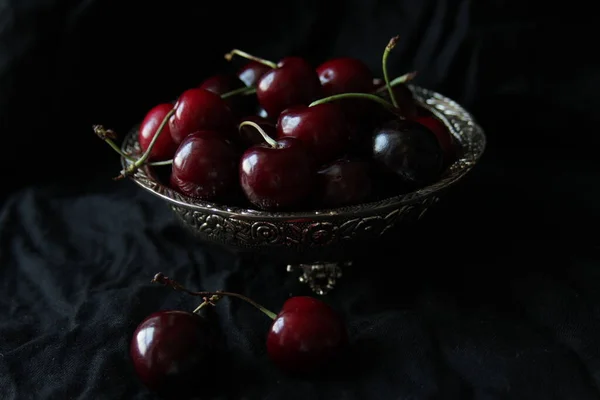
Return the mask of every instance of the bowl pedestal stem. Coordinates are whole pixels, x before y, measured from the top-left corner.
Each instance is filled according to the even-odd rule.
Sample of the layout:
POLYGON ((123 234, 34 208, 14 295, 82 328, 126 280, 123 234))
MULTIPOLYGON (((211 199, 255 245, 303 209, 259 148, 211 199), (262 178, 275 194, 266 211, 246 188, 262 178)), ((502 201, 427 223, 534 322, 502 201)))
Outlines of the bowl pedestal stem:
POLYGON ((342 277, 342 267, 349 267, 353 264, 350 260, 343 262, 320 262, 296 264, 287 264, 287 272, 294 272, 299 271, 300 273, 299 281, 308 285, 312 291, 318 295, 325 295, 335 287, 338 279, 342 277))

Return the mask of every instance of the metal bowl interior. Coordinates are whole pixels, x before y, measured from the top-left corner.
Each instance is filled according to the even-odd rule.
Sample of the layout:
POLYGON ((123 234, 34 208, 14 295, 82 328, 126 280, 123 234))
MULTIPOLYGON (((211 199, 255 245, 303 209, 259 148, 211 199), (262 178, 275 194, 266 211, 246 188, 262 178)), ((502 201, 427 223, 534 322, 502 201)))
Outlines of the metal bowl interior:
MULTIPOLYGON (((449 166, 437 182, 409 193, 378 200, 345 207, 292 212, 274 212, 207 202, 185 196, 162 184, 151 169, 146 167, 139 169, 131 178, 135 183, 157 196, 162 198, 173 207, 181 208, 206 214, 217 215, 227 218, 240 218, 246 221, 292 221, 299 220, 326 221, 331 219, 360 217, 417 203, 437 194, 463 178, 476 164, 482 155, 486 145, 486 138, 483 130, 476 122, 470 113, 454 101, 438 93, 414 85, 410 85, 418 104, 431 112, 445 124, 460 146, 461 150, 459 156, 453 164, 449 166)), ((136 155, 141 154, 138 138, 138 126, 135 126, 126 136, 122 146, 124 152, 136 155)), ((121 161, 124 169, 131 163, 123 157, 121 161)))

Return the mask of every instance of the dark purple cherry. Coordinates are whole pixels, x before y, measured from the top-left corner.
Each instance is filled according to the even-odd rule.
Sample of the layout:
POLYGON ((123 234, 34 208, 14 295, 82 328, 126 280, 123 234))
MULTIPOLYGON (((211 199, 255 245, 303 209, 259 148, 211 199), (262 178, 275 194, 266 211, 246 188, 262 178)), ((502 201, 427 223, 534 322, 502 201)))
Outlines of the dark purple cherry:
POLYGON ((445 165, 451 164, 456 156, 456 151, 453 137, 450 133, 445 125, 438 119, 432 116, 428 116, 424 117, 419 117, 414 120, 423 125, 433 132, 438 139, 443 155, 445 165))
POLYGON ((156 312, 145 319, 135 330, 130 347, 130 356, 136 373, 140 380, 150 389, 170 398, 177 398, 184 394, 188 395, 197 391, 201 393, 203 385, 210 385, 216 354, 217 334, 212 324, 203 317, 189 312, 172 310, 156 312))
POLYGON ((316 72, 310 64, 302 58, 298 57, 285 57, 277 65, 277 67, 268 71, 262 76, 258 82, 257 91, 256 95, 260 104, 266 111, 271 116, 279 115, 282 111, 290 107, 300 105, 307 105, 321 96, 321 85, 316 72))
POLYGON ((259 62, 255 61, 250 61, 239 70, 237 74, 238 78, 248 87, 253 87, 257 86, 259 80, 264 74, 272 69, 271 67, 259 62))
MULTIPOLYGON (((228 74, 219 74, 211 77, 202 82, 199 88, 210 91, 221 96, 227 93, 246 87, 244 83, 239 78, 234 75, 228 74)), ((242 115, 251 112, 252 108, 256 106, 254 96, 244 95, 236 95, 223 99, 232 112, 237 115, 242 115)))
POLYGON ((365 63, 358 59, 349 57, 341 57, 329 60, 320 65, 316 70, 323 88, 323 96, 331 96, 337 94, 354 92, 355 93, 367 93, 372 91, 373 83, 373 75, 369 68, 365 63))
POLYGON ((237 185, 238 177, 237 171, 239 156, 232 143, 225 139, 222 133, 214 131, 200 131, 188 135, 180 145, 174 157, 170 181, 173 188, 188 196, 207 201, 222 199, 232 194, 237 185))
MULTIPOLYGON (((173 105, 167 103, 161 104, 154 107, 148 112, 140 126, 138 136, 141 149, 144 153, 147 150, 159 127, 167 115, 172 110, 173 105)), ((172 139, 168 125, 166 124, 151 150, 149 158, 150 161, 162 161, 172 159, 175 152, 178 146, 172 139)))
MULTIPOLYGON (((405 84, 401 83, 393 86, 392 89, 401 115, 407 118, 416 118, 418 115, 418 107, 416 102, 414 98, 414 95, 410 88, 405 84)), ((389 92, 386 90, 379 89, 378 94, 385 99, 389 101, 390 100, 389 92)))
POLYGON ((301 141, 294 138, 283 138, 276 141, 271 138, 259 127, 258 128, 266 142, 251 147, 243 154, 239 167, 240 181, 243 192, 251 203, 264 210, 291 209, 302 206, 312 192, 314 182, 314 161, 301 141))
POLYGON ((175 114, 169 119, 169 128, 174 141, 178 144, 182 142, 185 137, 191 133, 203 130, 212 130, 222 132, 232 132, 235 128, 235 124, 233 115, 226 103, 220 96, 210 91, 198 88, 189 89, 182 93, 175 104, 175 114))
POLYGON ((272 362, 282 370, 293 373, 305 373, 314 372, 325 367, 338 356, 348 344, 348 336, 346 327, 341 317, 326 303, 311 297, 297 296, 287 300, 271 326, 267 339, 267 353, 272 362))
POLYGON ((305 143, 318 165, 330 162, 342 154, 349 144, 351 133, 346 122, 344 113, 338 103, 323 103, 312 107, 304 106, 296 106, 287 109, 280 114, 277 124, 278 138, 293 137, 305 143))
POLYGON ((327 207, 336 207, 357 204, 365 200, 371 195, 372 185, 370 174, 370 166, 368 162, 360 160, 341 159, 321 168, 317 174, 317 185, 318 189, 317 200, 320 205, 327 207))
POLYGON ((395 119, 383 125, 375 131, 372 140, 372 156, 376 163, 385 171, 392 173, 411 186, 420 186, 430 183, 439 177, 442 165, 442 151, 436 136, 426 127, 414 121, 408 120, 395 119))
MULTIPOLYGON (((244 125, 239 128, 240 137, 245 146, 250 146, 265 143, 264 139, 260 132, 255 128, 248 125, 244 125)), ((253 115, 249 115, 240 119, 240 123, 247 121, 253 122, 259 125, 269 137, 276 137, 277 134, 276 123, 262 117, 253 115)))

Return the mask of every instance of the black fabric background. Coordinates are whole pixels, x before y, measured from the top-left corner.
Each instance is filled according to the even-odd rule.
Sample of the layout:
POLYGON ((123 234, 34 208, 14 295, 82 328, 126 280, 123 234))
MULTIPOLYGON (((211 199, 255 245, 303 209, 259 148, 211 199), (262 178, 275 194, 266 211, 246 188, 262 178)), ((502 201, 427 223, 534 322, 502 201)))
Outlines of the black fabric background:
POLYGON ((279 263, 257 256, 235 254, 194 241, 179 227, 164 203, 129 183, 109 180, 119 171, 118 157, 92 134, 91 124, 102 123, 124 134, 152 105, 170 99, 227 65, 221 55, 235 46, 274 60, 288 54, 304 55, 316 64, 337 54, 361 57, 378 72, 382 49, 392 35, 403 36, 389 62, 394 76, 416 68, 421 73, 416 83, 439 91, 466 105, 487 132, 489 144, 481 164, 407 237, 391 237, 358 261, 326 299, 343 313, 351 329, 352 349, 344 366, 317 380, 290 379, 271 367, 263 347, 269 320, 245 304, 223 300, 215 310, 229 350, 231 371, 222 371, 224 381, 206 389, 222 399, 600 399, 600 260, 597 228, 600 217, 598 112, 600 75, 593 45, 598 34, 596 17, 580 1, 554 5, 517 1, 302 1, 246 3, 185 1, 157 2, 102 0, 4 0, 0 2, 0 162, 4 189, 0 222, 0 391, 2 399, 154 399, 137 381, 128 360, 128 344, 134 328, 145 316, 159 309, 195 307, 195 299, 148 283, 158 270, 196 289, 225 289, 241 292, 275 310, 291 295, 309 293, 279 263))

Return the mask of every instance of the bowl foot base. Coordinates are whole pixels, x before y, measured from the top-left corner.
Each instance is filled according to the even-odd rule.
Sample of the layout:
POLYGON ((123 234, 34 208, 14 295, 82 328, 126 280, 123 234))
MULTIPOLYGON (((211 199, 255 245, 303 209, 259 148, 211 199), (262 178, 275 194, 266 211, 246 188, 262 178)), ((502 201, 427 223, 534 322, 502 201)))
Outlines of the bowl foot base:
POLYGON ((301 271, 299 281, 308 285, 313 292, 319 295, 324 295, 331 291, 335 286, 338 279, 342 277, 342 267, 348 267, 352 265, 351 261, 344 262, 320 262, 297 264, 291 264, 287 265, 287 272, 301 271))

